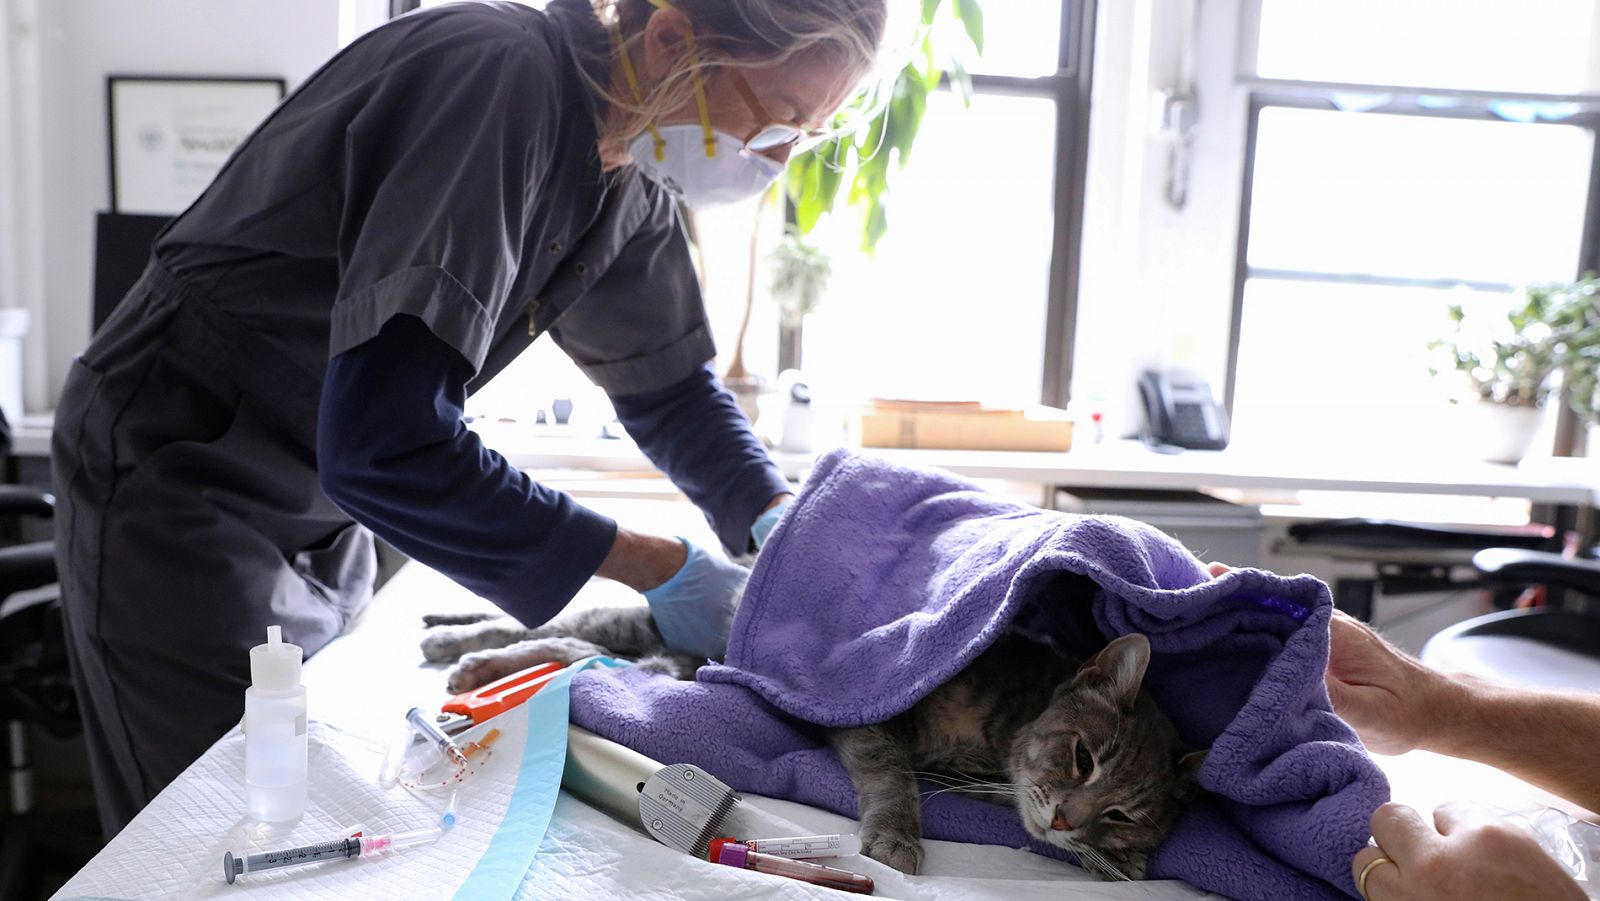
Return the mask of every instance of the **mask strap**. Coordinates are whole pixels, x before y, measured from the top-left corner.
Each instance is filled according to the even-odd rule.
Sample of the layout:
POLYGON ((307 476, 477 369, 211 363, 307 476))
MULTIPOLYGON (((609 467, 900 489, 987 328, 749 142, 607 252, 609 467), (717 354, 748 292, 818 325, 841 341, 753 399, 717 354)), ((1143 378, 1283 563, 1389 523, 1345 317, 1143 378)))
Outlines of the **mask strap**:
MULTIPOLYGON (((617 44, 625 78, 636 102, 641 106, 645 104, 644 98, 631 57, 623 43, 618 27, 612 22, 611 29, 613 39, 617 44)), ((655 157, 658 162, 664 161, 665 141, 655 124, 651 123, 647 126, 653 140, 655 157)))
MULTIPOLYGON (((706 154, 707 158, 716 158, 716 145, 715 134, 710 121, 708 101, 703 80, 698 68, 691 68, 691 74, 694 81, 696 98, 700 120, 702 125, 706 154)), ((695 35, 693 24, 685 13, 684 18, 688 34, 688 40, 692 62, 698 62, 701 57, 695 35)), ((651 129, 656 144, 658 162, 663 158, 664 141, 652 124, 651 129)), ((651 5, 662 10, 676 10, 668 0, 647 0, 651 5)), ((631 62, 625 69, 625 74, 631 67, 631 62)), ((635 86, 636 100, 639 91, 635 86)))

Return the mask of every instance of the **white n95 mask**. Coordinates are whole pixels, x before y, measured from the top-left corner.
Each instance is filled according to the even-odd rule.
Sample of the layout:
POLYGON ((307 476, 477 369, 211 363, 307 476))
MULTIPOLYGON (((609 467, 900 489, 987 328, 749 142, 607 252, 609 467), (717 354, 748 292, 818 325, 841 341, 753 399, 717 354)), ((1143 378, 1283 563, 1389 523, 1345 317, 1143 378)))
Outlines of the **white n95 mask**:
POLYGON ((635 139, 630 150, 633 159, 645 176, 659 183, 693 208, 738 202, 758 195, 769 187, 785 170, 785 164, 748 149, 738 140, 720 131, 714 132, 714 156, 709 156, 703 127, 698 124, 676 124, 645 132, 635 139))

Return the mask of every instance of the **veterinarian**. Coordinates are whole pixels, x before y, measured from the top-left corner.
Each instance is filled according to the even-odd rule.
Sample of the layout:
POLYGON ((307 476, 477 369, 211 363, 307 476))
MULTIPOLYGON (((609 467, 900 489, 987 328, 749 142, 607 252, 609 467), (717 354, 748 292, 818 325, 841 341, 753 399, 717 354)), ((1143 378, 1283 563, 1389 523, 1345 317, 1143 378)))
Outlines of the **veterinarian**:
POLYGON ((462 425, 464 399, 545 333, 612 397, 619 419, 641 447, 706 514, 729 553, 756 548, 788 499, 789 487, 708 365, 715 353, 678 208, 748 198, 767 188, 869 72, 885 23, 881 0, 557 0, 542 12, 512 3, 458 4, 406 15, 358 40, 309 78, 239 149, 205 193, 157 239, 149 268, 73 367, 58 409, 54 434, 59 560, 74 672, 104 826, 111 835, 240 718, 249 649, 275 623, 310 655, 336 636, 370 599, 374 577, 373 533, 534 626, 552 617, 597 573, 644 592, 669 643, 692 654, 720 654, 744 571, 676 538, 636 533, 525 477, 462 425))

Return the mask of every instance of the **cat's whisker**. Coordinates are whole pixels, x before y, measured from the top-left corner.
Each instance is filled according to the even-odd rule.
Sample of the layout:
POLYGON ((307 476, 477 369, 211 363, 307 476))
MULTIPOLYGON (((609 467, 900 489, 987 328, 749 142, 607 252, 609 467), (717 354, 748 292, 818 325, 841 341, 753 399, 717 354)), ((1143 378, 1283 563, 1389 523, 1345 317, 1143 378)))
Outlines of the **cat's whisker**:
POLYGON ((932 792, 922 793, 923 798, 930 798, 949 792, 958 792, 972 794, 983 794, 1000 796, 1015 797, 1015 792, 1008 788, 1002 787, 998 788, 980 785, 973 785, 969 786, 952 786, 940 789, 932 792))

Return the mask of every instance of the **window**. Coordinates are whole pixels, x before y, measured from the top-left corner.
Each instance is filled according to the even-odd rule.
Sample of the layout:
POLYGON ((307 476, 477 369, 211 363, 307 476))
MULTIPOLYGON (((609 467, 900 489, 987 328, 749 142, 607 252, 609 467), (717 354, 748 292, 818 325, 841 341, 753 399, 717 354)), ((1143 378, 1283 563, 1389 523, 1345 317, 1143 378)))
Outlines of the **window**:
POLYGON ((1534 281, 1566 281, 1595 264, 1591 176, 1596 164, 1594 98, 1585 93, 1594 3, 1589 0, 1543 0, 1518 4, 1513 16, 1502 3, 1351 1, 1329 5, 1260 0, 1244 197, 1242 207, 1231 390, 1236 441, 1240 443, 1374 449, 1403 446, 1414 453, 1449 453, 1461 444, 1463 422, 1446 399, 1461 393, 1456 382, 1431 376, 1428 342, 1448 332, 1445 309, 1453 303, 1492 311, 1506 305, 1513 289, 1534 281))
POLYGON ((893 174, 889 231, 870 259, 859 250, 860 222, 844 204, 808 238, 829 254, 835 274, 826 297, 804 324, 800 360, 816 394, 847 402, 866 396, 979 399, 1008 403, 1065 402, 1079 224, 1081 169, 1074 147, 1083 137, 1085 105, 1079 100, 1080 78, 1087 79, 1081 31, 1092 28, 1093 3, 1031 0, 986 0, 983 5, 987 51, 973 66, 974 97, 969 109, 950 91, 932 95, 907 168, 893 174))
POLYGON ((828 295, 804 326, 804 368, 819 393, 1037 402, 1041 382, 1053 228, 1054 103, 1048 98, 979 94, 967 110, 953 93, 932 95, 911 164, 894 183, 890 230, 871 259, 858 250, 859 228, 850 216, 813 236, 833 257, 834 278, 828 295))

